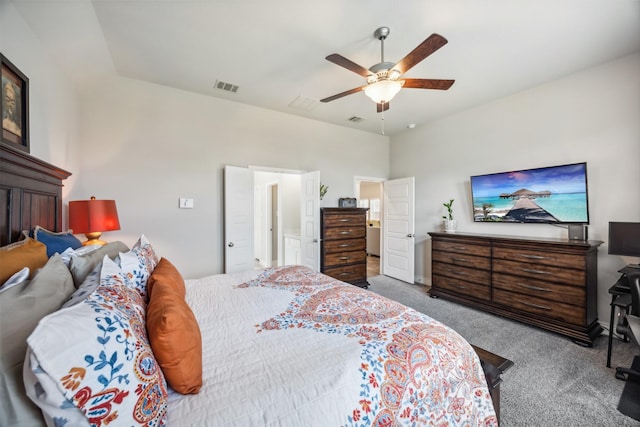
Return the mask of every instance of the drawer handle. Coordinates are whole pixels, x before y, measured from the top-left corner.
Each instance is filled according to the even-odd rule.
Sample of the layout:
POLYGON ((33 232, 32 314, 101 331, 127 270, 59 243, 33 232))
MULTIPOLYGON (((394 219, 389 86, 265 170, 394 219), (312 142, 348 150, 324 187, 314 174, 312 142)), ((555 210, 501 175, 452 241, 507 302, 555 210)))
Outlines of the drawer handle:
POLYGON ((353 232, 350 230, 346 231, 342 231, 339 233, 343 235, 350 234, 353 232))
POLYGON ((338 247, 344 248, 345 247, 355 246, 352 244, 340 244, 338 247))
POLYGON ((530 269, 524 268, 520 268, 520 270, 526 272, 535 274, 546 275, 552 274, 551 272, 539 270, 530 269))
POLYGON ((461 250, 463 251, 467 249, 466 247, 462 246, 453 246, 452 248, 456 250, 461 250))
POLYGON ((340 272, 340 276, 346 276, 350 274, 346 272, 342 272, 341 274, 340 272))
POLYGON ((551 292, 551 290, 549 289, 533 286, 525 284, 519 283, 518 285, 525 288, 532 290, 546 292, 551 292))
POLYGON ((453 257, 452 258, 453 261, 464 262, 468 262, 468 259, 463 258, 459 258, 453 257))
POLYGON ((351 258, 347 256, 343 256, 343 257, 338 258, 341 260, 348 260, 351 258))
POLYGON ((345 219, 341 219, 338 221, 343 222, 351 222, 352 220, 348 218, 343 218, 345 219))
POLYGON ((528 306, 549 311, 551 311, 551 309, 550 307, 534 304, 518 300, 515 300, 522 304, 528 306))
POLYGON ((551 259, 551 258, 543 256, 535 255, 523 254, 519 254, 520 256, 528 259, 543 260, 547 259, 551 259))
POLYGON ((470 274, 464 271, 458 271, 454 270, 454 271, 451 272, 454 273, 454 274, 464 276, 470 274))

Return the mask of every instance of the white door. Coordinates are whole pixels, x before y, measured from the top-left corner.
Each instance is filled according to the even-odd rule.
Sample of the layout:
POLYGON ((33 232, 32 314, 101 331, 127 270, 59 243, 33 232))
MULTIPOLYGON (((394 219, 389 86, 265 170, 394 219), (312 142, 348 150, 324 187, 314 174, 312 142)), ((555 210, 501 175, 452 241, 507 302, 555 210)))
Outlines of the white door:
POLYGON ((300 224, 301 230, 301 264, 315 271, 320 271, 320 200, 319 196, 320 176, 320 171, 313 171, 301 175, 301 219, 300 224))
POLYGON ((230 273, 254 268, 254 244, 253 171, 247 168, 226 165, 224 172, 224 223, 225 245, 225 273, 230 273))
POLYGON ((383 185, 384 198, 383 211, 383 255, 382 259, 383 265, 382 274, 410 283, 414 283, 415 227, 415 201, 414 197, 415 191, 415 177, 385 181, 383 185))

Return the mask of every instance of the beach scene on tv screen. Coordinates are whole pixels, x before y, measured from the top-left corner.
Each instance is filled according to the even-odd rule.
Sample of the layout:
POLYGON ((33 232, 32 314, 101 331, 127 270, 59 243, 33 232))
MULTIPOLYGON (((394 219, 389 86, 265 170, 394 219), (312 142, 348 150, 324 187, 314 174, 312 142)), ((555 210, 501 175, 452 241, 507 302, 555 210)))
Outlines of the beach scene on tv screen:
POLYGON ((588 223, 588 214, 586 164, 568 165, 476 176, 471 177, 471 183, 474 211, 474 222, 497 222, 588 223))

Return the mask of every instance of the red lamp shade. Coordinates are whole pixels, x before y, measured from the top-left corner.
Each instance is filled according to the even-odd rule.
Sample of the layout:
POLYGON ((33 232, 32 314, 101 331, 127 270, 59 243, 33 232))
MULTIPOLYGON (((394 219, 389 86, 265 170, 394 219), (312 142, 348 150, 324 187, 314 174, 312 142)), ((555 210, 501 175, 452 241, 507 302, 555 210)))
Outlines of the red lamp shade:
POLYGON ((105 231, 119 230, 120 226, 115 201, 113 200, 97 200, 92 196, 90 200, 72 201, 69 202, 69 227, 76 234, 84 233, 89 240, 83 244, 105 244, 106 242, 99 240, 101 233, 105 231))

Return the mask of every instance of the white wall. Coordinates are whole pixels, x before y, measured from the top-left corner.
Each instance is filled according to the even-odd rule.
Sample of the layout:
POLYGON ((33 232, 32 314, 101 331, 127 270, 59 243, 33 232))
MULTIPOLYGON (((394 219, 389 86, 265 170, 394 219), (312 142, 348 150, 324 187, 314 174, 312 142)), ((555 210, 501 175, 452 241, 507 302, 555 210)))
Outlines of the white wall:
POLYGON ((618 279, 617 270, 634 259, 607 255, 608 221, 640 221, 640 72, 640 54, 636 54, 446 118, 393 138, 391 142, 390 177, 416 176, 416 274, 425 276, 427 283, 431 276, 430 241, 426 232, 441 229, 441 216, 446 212, 442 203, 454 197, 454 214, 459 223, 458 230, 463 232, 567 238, 567 229, 541 224, 513 224, 473 223, 469 179, 472 175, 587 161, 590 216, 589 238, 606 242, 600 248, 598 258, 598 310, 600 322, 608 322, 610 298, 606 290, 618 279))
POLYGON ((84 160, 78 173, 83 178, 71 194, 71 198, 86 198, 93 195, 99 198, 112 198, 117 201, 122 231, 105 234, 107 240, 120 239, 131 245, 140 233, 146 234, 159 253, 172 261, 187 278, 222 272, 223 266, 222 170, 225 164, 244 166, 250 165, 299 170, 320 170, 322 182, 331 187, 324 201, 325 206, 337 206, 338 197, 353 197, 353 176, 388 176, 388 137, 332 125, 129 79, 115 77, 82 94, 81 129, 81 156, 84 160), (178 210, 179 197, 194 198, 195 209, 178 210))
MULTIPOLYGON (((69 194, 78 178, 77 173, 79 163, 78 116, 78 99, 72 84, 54 64, 53 59, 48 57, 41 45, 21 16, 10 3, 4 0, 0 2, 0 52, 29 78, 30 154, 40 159, 73 173, 71 177, 64 182, 63 199, 67 200, 69 194)), ((67 218, 65 213, 63 216, 66 227, 67 218)))

